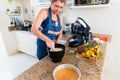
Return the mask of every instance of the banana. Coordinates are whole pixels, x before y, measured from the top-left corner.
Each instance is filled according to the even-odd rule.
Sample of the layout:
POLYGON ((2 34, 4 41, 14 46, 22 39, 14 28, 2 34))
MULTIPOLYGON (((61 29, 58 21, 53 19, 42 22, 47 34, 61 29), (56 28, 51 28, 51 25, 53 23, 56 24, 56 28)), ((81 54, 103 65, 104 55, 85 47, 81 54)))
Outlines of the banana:
POLYGON ((91 54, 92 57, 96 57, 96 56, 93 51, 91 54))
POLYGON ((86 57, 86 55, 83 51, 82 53, 82 56, 85 57, 86 57))
POLYGON ((90 57, 90 50, 87 50, 85 54, 86 54, 86 57, 90 57))
POLYGON ((98 54, 100 51, 100 46, 102 45, 98 44, 98 47, 96 53, 98 54))

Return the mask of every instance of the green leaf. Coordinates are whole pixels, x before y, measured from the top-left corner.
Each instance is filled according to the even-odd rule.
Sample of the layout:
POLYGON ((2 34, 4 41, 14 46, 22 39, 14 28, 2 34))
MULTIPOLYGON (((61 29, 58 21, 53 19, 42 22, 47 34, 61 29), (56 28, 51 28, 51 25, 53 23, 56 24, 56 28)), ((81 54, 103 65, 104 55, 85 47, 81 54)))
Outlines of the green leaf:
POLYGON ((100 51, 98 57, 98 59, 103 59, 104 56, 103 52, 100 51))

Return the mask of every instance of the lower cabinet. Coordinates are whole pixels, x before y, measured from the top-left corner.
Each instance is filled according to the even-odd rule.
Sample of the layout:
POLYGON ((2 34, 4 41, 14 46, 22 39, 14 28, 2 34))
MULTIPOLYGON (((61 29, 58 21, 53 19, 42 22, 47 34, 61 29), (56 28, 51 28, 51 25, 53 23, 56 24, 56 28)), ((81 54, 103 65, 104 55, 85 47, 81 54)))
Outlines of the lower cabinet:
POLYGON ((25 53, 30 55, 35 56, 36 54, 37 45, 36 44, 37 37, 31 33, 30 32, 22 31, 16 31, 15 33, 17 45, 17 50, 25 53))

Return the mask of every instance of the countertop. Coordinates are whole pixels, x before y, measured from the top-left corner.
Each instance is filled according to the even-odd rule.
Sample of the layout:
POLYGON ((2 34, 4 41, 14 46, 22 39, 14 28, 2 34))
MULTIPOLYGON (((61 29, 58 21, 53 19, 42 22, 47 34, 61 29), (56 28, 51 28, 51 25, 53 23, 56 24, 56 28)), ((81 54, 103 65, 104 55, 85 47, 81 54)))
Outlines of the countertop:
MULTIPOLYGON (((78 63, 77 66, 81 70, 82 74, 80 75, 82 75, 80 80, 101 80, 102 71, 103 69, 104 61, 105 55, 104 57, 103 59, 97 60, 97 62, 93 62, 88 60, 85 60, 81 62, 81 59, 76 59, 75 54, 68 54, 67 51, 69 48, 67 44, 66 46, 66 51, 65 55, 60 63, 53 63, 49 57, 50 56, 47 56, 28 69, 24 72, 15 78, 14 80, 54 80, 52 76, 52 73, 56 66, 60 65, 61 64, 71 64, 76 65, 76 63, 78 63)), ((105 54, 107 44, 106 41, 103 45, 102 43, 101 51, 105 54)))

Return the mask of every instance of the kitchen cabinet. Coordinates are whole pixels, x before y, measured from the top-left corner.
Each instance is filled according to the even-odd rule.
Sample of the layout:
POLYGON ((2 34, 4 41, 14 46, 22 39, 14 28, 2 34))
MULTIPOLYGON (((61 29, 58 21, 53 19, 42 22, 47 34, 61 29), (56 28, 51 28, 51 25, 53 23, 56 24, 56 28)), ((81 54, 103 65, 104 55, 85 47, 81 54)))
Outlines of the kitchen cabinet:
POLYGON ((37 37, 31 33, 26 31, 15 31, 16 40, 17 44, 17 50, 25 53, 30 55, 35 56, 37 47, 36 45, 36 41, 37 37))
POLYGON ((37 50, 37 46, 36 43, 37 37, 34 35, 29 35, 29 47, 30 51, 29 54, 35 56, 37 50))
POLYGON ((95 8, 102 7, 109 7, 110 3, 110 0, 73 0, 71 8, 94 8, 97 7, 95 8))

